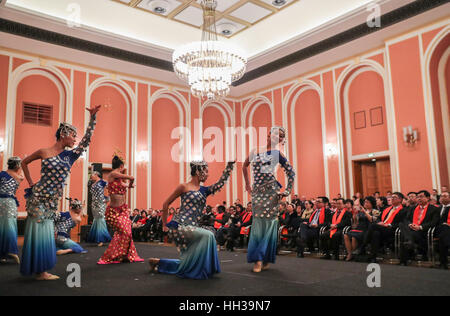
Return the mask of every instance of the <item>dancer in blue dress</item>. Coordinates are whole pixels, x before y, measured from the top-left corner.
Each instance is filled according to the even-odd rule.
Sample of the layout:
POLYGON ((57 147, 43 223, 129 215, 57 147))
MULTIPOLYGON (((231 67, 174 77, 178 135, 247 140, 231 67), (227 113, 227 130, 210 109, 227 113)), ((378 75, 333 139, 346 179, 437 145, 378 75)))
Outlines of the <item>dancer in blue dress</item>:
POLYGON ((84 249, 77 243, 72 240, 70 234, 72 229, 82 221, 81 217, 82 205, 80 201, 76 199, 70 199, 70 212, 56 212, 55 217, 56 245, 57 250, 56 253, 58 255, 64 255, 70 253, 86 253, 88 252, 84 249))
POLYGON ((0 172, 0 260, 5 261, 7 257, 12 258, 18 265, 20 261, 18 254, 17 237, 17 208, 19 204, 15 195, 20 184, 24 178, 21 166, 21 159, 18 157, 10 157, 7 162, 8 170, 0 172))
POLYGON ((243 172, 246 185, 246 190, 251 194, 253 214, 252 224, 248 248, 247 259, 248 263, 254 263, 253 271, 257 273, 268 269, 270 263, 275 263, 276 256, 278 227, 278 207, 279 203, 284 197, 289 196, 293 186, 295 173, 292 167, 277 147, 284 143, 286 135, 285 129, 281 127, 273 127, 268 136, 267 147, 256 149, 252 151, 243 166, 243 172), (284 192, 280 193, 281 185, 276 179, 275 173, 278 163, 282 166, 288 178, 287 186, 284 192), (248 166, 252 164, 253 177, 254 181, 252 188, 250 185, 248 171, 248 166))
POLYGON ((216 242, 214 233, 206 227, 201 227, 199 223, 201 219, 203 210, 208 196, 217 192, 222 188, 228 179, 234 166, 234 162, 229 162, 221 177, 217 183, 208 187, 199 185, 208 178, 208 166, 206 162, 191 162, 191 172, 192 180, 187 183, 179 185, 166 201, 163 206, 163 214, 162 218, 164 227, 164 231, 169 231, 169 236, 176 244, 181 254, 179 259, 163 259, 153 258, 149 259, 150 270, 168 274, 174 274, 182 278, 199 279, 207 279, 211 277, 216 273, 220 273, 220 267, 217 252, 216 242), (168 208, 173 201, 181 196, 181 204, 180 211, 173 218, 171 222, 167 223, 168 208))
POLYGON ((104 193, 107 182, 100 177, 100 172, 94 171, 91 176, 91 181, 94 183, 90 186, 91 198, 91 208, 93 215, 94 219, 88 236, 87 241, 91 243, 97 243, 99 247, 103 246, 103 243, 107 243, 111 241, 111 237, 108 231, 107 225, 105 219, 106 205, 108 197, 106 197, 104 193))
POLYGON ((30 186, 26 191, 27 203, 26 207, 28 214, 24 237, 24 242, 20 272, 26 276, 37 275, 37 280, 55 280, 60 278, 46 272, 54 267, 56 263, 56 252, 54 232, 54 220, 63 192, 64 185, 74 163, 88 147, 96 122, 96 114, 101 107, 100 105, 87 110, 91 113, 88 127, 84 136, 77 147, 72 150, 66 150, 65 148, 74 146, 76 138, 76 128, 66 123, 61 123, 56 134, 57 141, 52 147, 39 150, 24 159, 22 165, 25 176, 30 186), (41 179, 35 184, 32 179, 27 165, 39 158, 41 162, 41 179))

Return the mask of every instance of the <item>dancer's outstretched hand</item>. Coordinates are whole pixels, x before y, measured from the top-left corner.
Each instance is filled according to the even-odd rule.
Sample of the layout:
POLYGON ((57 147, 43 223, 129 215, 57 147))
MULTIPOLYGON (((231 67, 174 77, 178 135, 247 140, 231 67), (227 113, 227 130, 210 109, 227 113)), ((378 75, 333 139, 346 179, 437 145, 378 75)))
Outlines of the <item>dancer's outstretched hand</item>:
POLYGON ((246 185, 246 190, 250 195, 252 192, 252 190, 250 185, 246 185))
POLYGON ((101 107, 101 105, 96 105, 98 106, 93 106, 93 107, 89 109, 90 108, 86 108, 90 113, 91 116, 95 115, 100 109, 101 107))

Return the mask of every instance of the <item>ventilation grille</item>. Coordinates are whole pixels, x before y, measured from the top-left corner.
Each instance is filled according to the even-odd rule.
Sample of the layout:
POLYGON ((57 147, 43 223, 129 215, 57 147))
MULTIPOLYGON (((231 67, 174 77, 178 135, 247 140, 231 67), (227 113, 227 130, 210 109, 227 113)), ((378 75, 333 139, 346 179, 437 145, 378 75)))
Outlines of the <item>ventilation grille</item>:
POLYGON ((27 103, 23 103, 23 123, 27 123, 42 126, 52 126, 53 106, 27 103))

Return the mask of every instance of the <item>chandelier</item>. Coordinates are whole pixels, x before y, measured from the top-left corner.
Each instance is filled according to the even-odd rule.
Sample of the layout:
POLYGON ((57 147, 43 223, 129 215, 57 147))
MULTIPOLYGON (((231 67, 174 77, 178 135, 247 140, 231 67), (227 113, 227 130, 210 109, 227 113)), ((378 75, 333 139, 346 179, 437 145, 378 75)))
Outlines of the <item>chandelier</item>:
POLYGON ((183 80, 187 80, 191 88, 192 94, 198 97, 206 97, 209 99, 219 99, 225 96, 229 93, 231 83, 241 78, 245 72, 247 60, 241 52, 223 42, 218 41, 215 19, 215 10, 217 6, 217 0, 202 0, 203 15, 202 40, 185 45, 176 50, 173 54, 173 64, 175 73, 183 80))

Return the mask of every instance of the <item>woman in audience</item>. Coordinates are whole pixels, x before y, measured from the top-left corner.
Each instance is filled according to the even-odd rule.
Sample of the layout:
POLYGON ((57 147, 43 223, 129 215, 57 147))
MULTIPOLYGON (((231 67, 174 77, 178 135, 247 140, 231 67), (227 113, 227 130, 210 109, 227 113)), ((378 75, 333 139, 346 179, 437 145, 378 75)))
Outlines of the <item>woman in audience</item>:
MULTIPOLYGON (((370 196, 363 200, 364 207, 359 206, 355 203, 353 216, 352 221, 352 229, 348 233, 344 235, 344 239, 347 252, 347 256, 346 261, 350 261, 353 259, 353 255, 359 254, 359 246, 362 244, 370 223, 376 222, 379 212, 376 208, 376 201, 374 197, 370 196)), ((360 200, 358 198, 355 202, 360 200)))
POLYGON ((314 211, 313 207, 314 205, 312 201, 310 200, 308 200, 304 202, 305 208, 301 214, 300 218, 301 222, 308 222, 311 216, 314 211))

